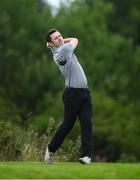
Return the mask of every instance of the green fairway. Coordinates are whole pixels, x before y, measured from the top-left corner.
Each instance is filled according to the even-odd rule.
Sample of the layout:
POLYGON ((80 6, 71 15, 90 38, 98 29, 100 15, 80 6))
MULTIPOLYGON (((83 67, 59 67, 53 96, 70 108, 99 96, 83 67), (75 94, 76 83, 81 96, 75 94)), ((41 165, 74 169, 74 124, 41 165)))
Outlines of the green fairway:
POLYGON ((116 163, 93 163, 89 165, 82 165, 78 163, 56 163, 48 165, 44 164, 41 162, 1 162, 0 165, 0 178, 3 179, 10 179, 8 178, 15 179, 31 179, 29 178, 36 179, 97 179, 102 178, 111 179, 136 179, 140 178, 140 164, 116 163))

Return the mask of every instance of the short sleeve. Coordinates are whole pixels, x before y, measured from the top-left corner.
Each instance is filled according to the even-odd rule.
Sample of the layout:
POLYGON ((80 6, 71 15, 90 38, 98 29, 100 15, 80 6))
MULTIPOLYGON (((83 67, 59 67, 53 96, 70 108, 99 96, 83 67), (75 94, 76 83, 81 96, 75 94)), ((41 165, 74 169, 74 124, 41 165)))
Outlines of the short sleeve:
POLYGON ((69 43, 67 43, 63 45, 55 57, 57 63, 60 65, 64 66, 71 57, 73 53, 74 50, 71 44, 69 43))

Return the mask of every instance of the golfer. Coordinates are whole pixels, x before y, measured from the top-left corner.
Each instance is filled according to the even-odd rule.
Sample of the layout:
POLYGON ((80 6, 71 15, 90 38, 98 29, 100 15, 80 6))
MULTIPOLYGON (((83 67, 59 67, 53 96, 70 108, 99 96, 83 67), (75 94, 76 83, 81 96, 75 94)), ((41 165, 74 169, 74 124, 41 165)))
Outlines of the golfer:
POLYGON ((82 152, 81 156, 78 160, 83 164, 91 164, 92 146, 92 105, 91 100, 90 93, 88 88, 87 79, 83 70, 79 63, 74 51, 78 44, 78 39, 74 38, 63 38, 59 31, 55 29, 52 29, 48 31, 46 38, 47 45, 52 51, 54 61, 57 65, 65 80, 65 88, 62 97, 64 105, 64 118, 62 123, 56 132, 54 136, 48 145, 46 151, 44 161, 46 163, 51 163, 52 156, 60 146, 63 142, 65 138, 73 127, 77 117, 78 117, 80 121, 81 131, 81 148, 82 152))

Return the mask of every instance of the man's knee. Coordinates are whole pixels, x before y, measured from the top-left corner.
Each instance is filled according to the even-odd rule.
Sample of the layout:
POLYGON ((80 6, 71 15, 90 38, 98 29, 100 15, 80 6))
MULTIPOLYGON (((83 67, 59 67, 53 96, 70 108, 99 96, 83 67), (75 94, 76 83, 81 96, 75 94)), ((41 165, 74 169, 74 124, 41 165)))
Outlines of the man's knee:
POLYGON ((72 129, 74 125, 75 124, 69 124, 63 123, 62 122, 61 127, 63 130, 67 130, 67 131, 72 129))

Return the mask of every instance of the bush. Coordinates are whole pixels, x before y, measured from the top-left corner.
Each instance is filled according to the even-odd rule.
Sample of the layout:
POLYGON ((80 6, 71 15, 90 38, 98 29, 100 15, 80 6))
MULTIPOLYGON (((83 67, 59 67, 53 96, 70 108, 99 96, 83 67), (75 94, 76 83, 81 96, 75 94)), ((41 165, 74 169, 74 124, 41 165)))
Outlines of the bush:
POLYGON ((20 141, 17 140, 20 140, 21 133, 21 129, 17 127, 16 127, 9 122, 6 122, 1 120, 0 123, 0 148, 1 146, 0 151, 0 159, 1 161, 8 160, 18 160, 16 159, 20 156, 21 150, 21 146, 20 141))
POLYGON ((137 117, 133 112, 133 104, 128 104, 124 106, 123 105, 119 103, 119 101, 113 99, 105 94, 97 93, 95 91, 94 96, 94 126, 93 124, 94 130, 93 138, 94 148, 94 153, 93 151, 96 160, 96 156, 101 157, 107 161, 109 161, 114 162, 119 160, 122 161, 132 161, 138 162, 140 159, 140 155, 139 151, 140 145, 138 142, 140 132, 138 126, 139 128, 139 116, 137 117))

